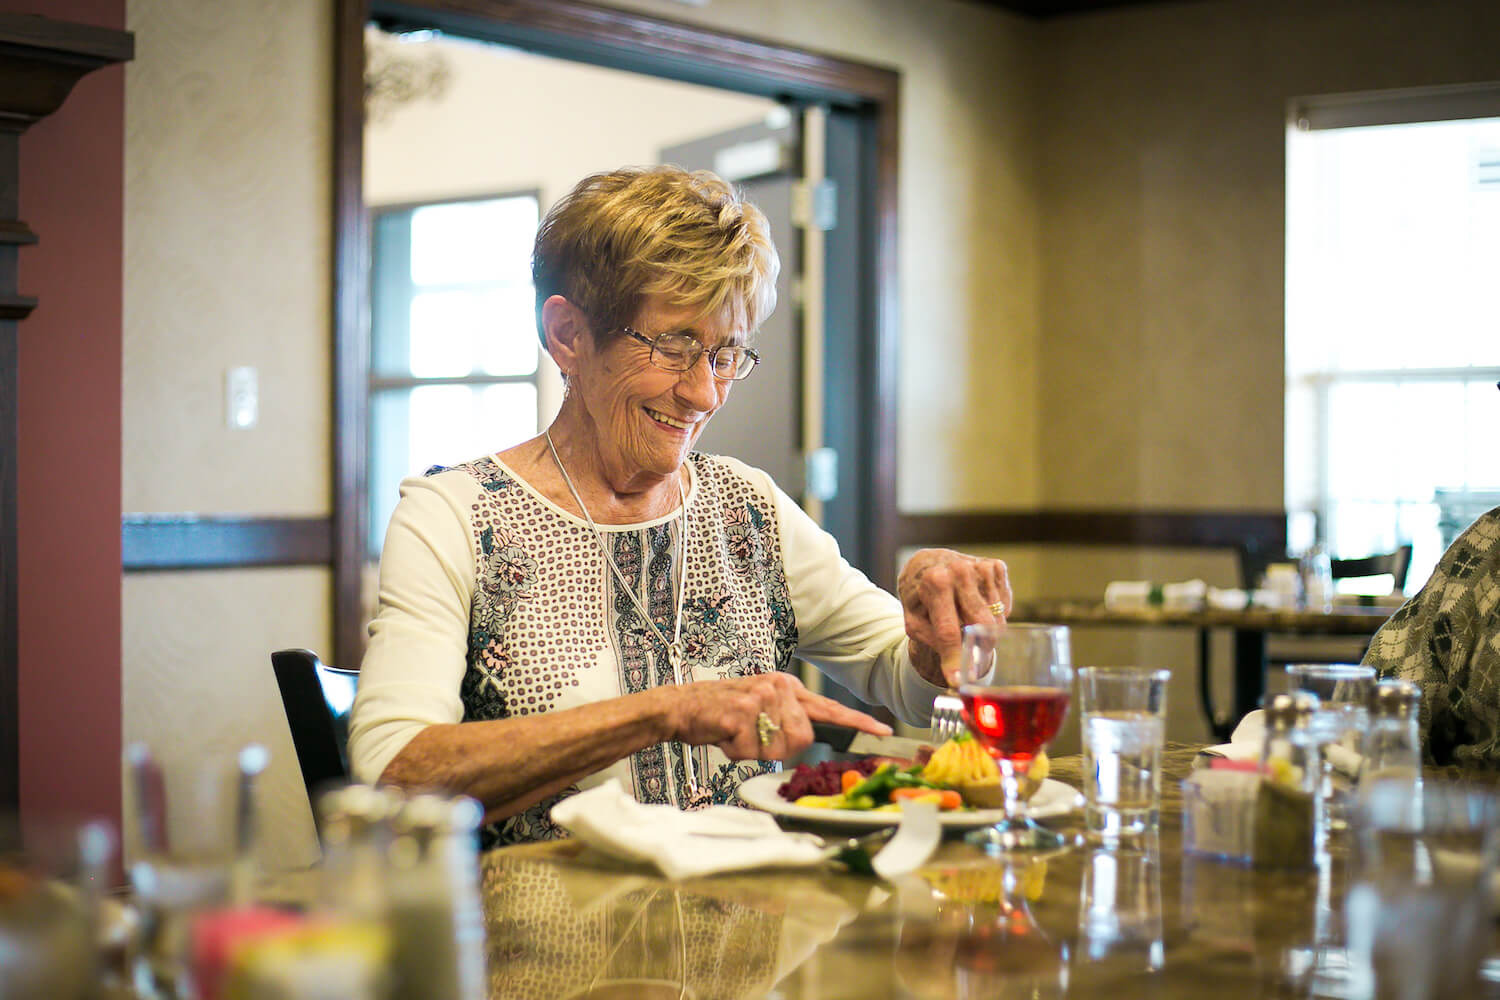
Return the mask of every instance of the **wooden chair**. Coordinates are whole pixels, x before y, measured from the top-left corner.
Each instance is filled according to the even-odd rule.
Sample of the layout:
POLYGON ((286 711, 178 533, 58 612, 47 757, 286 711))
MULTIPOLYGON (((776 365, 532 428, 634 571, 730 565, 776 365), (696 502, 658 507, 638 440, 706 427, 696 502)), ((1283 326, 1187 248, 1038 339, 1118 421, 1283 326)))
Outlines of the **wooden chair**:
POLYGON ((315 805, 317 794, 328 786, 349 781, 349 769, 347 756, 348 720, 357 685, 358 671, 324 665, 316 654, 306 649, 286 649, 271 653, 271 658, 297 757, 310 803, 315 805))

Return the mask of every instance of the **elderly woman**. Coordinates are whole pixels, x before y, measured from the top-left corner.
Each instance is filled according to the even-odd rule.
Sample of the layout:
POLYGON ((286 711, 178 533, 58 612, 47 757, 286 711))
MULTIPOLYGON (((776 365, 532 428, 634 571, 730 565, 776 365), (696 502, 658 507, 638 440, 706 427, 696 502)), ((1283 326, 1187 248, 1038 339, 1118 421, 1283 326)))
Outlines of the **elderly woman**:
POLYGON ((691 807, 733 800, 736 786, 806 749, 816 720, 887 734, 883 722, 805 689, 792 670, 797 655, 868 701, 883 703, 908 722, 924 725, 964 622, 992 622, 1012 600, 1004 564, 937 549, 918 552, 900 574, 898 602, 842 560, 836 543, 763 473, 733 459, 694 453, 694 441, 760 359, 748 343, 773 306, 779 261, 764 216, 713 174, 660 168, 620 170, 588 177, 547 213, 537 236, 533 262, 540 338, 567 383, 561 411, 544 434, 506 451, 405 481, 381 561, 379 600, 351 724, 350 755, 358 779, 468 793, 487 808, 486 845, 558 836, 547 813, 561 797, 615 777, 639 800, 691 807))

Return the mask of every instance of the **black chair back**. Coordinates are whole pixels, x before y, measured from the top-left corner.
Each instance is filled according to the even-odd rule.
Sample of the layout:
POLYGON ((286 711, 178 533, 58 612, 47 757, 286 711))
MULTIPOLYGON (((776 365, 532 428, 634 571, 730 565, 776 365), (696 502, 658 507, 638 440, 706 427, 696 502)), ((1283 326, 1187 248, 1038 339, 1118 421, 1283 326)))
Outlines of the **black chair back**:
POLYGON ((348 718, 354 699, 359 671, 324 665, 316 654, 306 649, 288 649, 272 652, 271 658, 295 750, 310 802, 315 803, 315 795, 326 786, 345 782, 350 778, 347 754, 348 718))
MULTIPOLYGON (((1330 560, 1334 580, 1367 577, 1389 574, 1393 577, 1393 593, 1404 590, 1412 554, 1412 545, 1408 543, 1391 552, 1356 558, 1330 560)), ((1295 561, 1284 550, 1278 551, 1247 543, 1237 549, 1242 587, 1248 590, 1255 589, 1269 564, 1274 562, 1295 561)))
POLYGON ((1408 543, 1391 552, 1359 558, 1331 560, 1332 576, 1336 579, 1356 578, 1390 574, 1393 579, 1393 592, 1399 592, 1404 589, 1414 547, 1408 543))

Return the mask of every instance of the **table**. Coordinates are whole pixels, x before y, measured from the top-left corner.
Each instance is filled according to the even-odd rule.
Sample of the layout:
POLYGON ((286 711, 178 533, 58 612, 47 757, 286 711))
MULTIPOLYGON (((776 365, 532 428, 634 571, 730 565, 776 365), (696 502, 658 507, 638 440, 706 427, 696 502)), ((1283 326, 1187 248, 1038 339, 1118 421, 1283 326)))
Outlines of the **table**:
MULTIPOLYGON (((494 1000, 548 1000, 577 997, 816 1000, 936 1000, 1014 997, 1202 998, 1339 995, 1316 989, 1345 957, 1339 942, 1346 852, 1336 844, 1322 873, 1262 871, 1182 855, 1180 780, 1190 769, 1197 748, 1173 746, 1166 750, 1162 824, 1155 851, 1113 851, 1083 846, 1007 868, 956 839, 946 840, 928 866, 897 884, 823 869, 751 872, 673 883, 562 841, 495 850, 485 856, 482 871, 494 1000)), ((1078 757, 1054 760, 1054 777, 1078 785, 1078 757)))
POLYGON ((1044 599, 1018 602, 1012 616, 1014 620, 1081 626, 1155 627, 1194 628, 1198 633, 1199 695, 1209 723, 1219 741, 1227 741, 1237 721, 1257 706, 1265 690, 1267 636, 1271 634, 1371 637, 1396 609, 1392 607, 1340 606, 1329 612, 1267 608, 1174 610, 1157 607, 1122 609, 1105 607, 1102 601, 1075 599, 1044 599), (1234 640, 1234 683, 1230 710, 1226 718, 1214 709, 1209 675, 1211 634, 1216 627, 1232 629, 1234 640))

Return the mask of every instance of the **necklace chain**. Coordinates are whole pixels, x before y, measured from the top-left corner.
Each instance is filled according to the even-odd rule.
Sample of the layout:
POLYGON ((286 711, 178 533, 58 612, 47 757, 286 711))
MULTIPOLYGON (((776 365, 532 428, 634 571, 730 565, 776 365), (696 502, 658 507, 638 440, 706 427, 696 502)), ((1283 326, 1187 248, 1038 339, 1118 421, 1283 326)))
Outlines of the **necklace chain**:
MULTIPOLYGON (((677 480, 682 516, 681 539, 679 547, 677 590, 673 637, 670 642, 648 613, 616 562, 600 530, 583 501, 559 455, 548 429, 543 432, 550 452, 572 497, 582 513, 592 532, 601 552, 619 584, 647 626, 665 648, 676 686, 683 686, 680 646, 683 611, 686 589, 686 557, 688 538, 688 507, 680 476, 677 480)), ((692 746, 684 745, 687 763, 686 770, 689 799, 696 803, 702 799, 695 772, 696 762, 692 746)))

